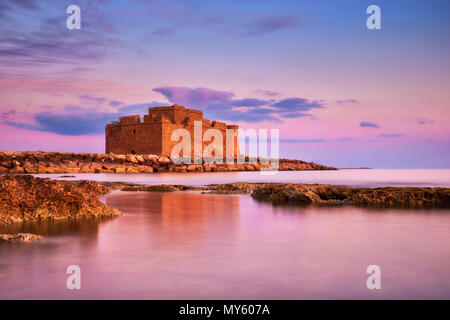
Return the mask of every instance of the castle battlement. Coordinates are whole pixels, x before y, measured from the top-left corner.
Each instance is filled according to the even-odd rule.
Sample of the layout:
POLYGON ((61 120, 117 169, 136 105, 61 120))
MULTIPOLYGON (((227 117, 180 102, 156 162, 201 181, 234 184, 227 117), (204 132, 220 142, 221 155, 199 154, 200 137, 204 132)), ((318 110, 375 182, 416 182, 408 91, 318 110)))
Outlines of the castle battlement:
MULTIPOLYGON (((115 121, 106 125, 105 131, 106 145, 106 153, 127 154, 155 154, 161 156, 170 157, 172 149, 178 142, 170 140, 174 130, 181 128, 187 129, 191 134, 192 140, 194 136, 194 121, 202 121, 202 134, 207 130, 212 128, 220 130, 225 138, 227 129, 238 130, 238 125, 228 125, 222 122, 203 119, 203 112, 199 110, 191 109, 176 104, 171 106, 152 107, 148 109, 148 114, 141 119, 141 115, 132 115, 120 117, 119 122, 115 121)), ((235 157, 239 152, 236 134, 234 146, 234 151, 235 157)), ((225 140, 224 142, 223 154, 226 154, 225 140)), ((203 144, 208 144, 209 141, 203 144)))

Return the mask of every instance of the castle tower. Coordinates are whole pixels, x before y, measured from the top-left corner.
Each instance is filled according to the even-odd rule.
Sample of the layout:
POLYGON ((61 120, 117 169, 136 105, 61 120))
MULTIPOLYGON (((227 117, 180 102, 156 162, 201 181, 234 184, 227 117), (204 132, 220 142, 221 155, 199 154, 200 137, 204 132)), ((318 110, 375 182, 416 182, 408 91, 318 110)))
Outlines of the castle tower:
MULTIPOLYGON (((222 133, 223 139, 223 155, 226 156, 226 138, 227 130, 233 130, 235 134, 233 138, 233 154, 235 159, 239 153, 237 134, 238 125, 230 125, 220 122, 203 119, 203 114, 200 110, 189 109, 175 104, 171 106, 165 106, 149 108, 148 114, 143 116, 143 122, 139 115, 132 115, 121 117, 119 121, 107 124, 105 129, 106 153, 127 154, 154 154, 159 156, 170 157, 173 149, 180 141, 171 141, 172 133, 177 129, 185 129, 190 133, 191 139, 191 146, 194 147, 194 121, 200 121, 202 125, 202 139, 204 133, 209 129, 217 129, 222 133)), ((202 144, 202 150, 212 142, 205 140, 202 144)))

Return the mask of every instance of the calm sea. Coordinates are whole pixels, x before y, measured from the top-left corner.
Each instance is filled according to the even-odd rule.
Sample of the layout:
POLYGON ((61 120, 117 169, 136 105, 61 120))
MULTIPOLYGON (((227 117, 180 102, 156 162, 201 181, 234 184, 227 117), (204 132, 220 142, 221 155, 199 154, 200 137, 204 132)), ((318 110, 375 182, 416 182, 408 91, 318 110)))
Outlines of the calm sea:
POLYGON ((105 181, 116 182, 114 181, 131 182, 141 184, 170 184, 203 185, 218 183, 247 182, 281 182, 304 183, 314 183, 373 187, 380 186, 427 186, 434 187, 439 186, 450 187, 450 169, 342 169, 344 170, 322 171, 280 171, 273 174, 263 174, 260 172, 224 172, 202 173, 181 173, 121 174, 33 174, 37 177, 47 177, 55 179, 68 180, 86 180, 105 181), (74 176, 68 178, 63 176, 74 176))
MULTIPOLYGON (((325 208, 275 207, 268 203, 255 201, 248 195, 221 195, 192 192, 157 193, 117 191, 103 197, 102 201, 122 211, 123 216, 98 222, 93 220, 47 222, 0 226, 0 233, 22 231, 42 234, 46 237, 41 242, 25 244, 0 244, 0 299, 26 298, 89 299, 121 298, 150 299, 366 299, 414 299, 425 298, 450 299, 450 210, 377 210, 348 207, 340 208, 325 208), (66 285, 66 267, 77 264, 81 269, 81 290, 67 290, 66 285), (366 267, 377 264, 381 270, 381 290, 368 290, 366 267)), ((185 174, 80 174, 71 179, 90 179, 106 181, 125 181, 150 184, 173 183, 194 185, 243 181, 269 181, 342 184, 365 186, 391 185, 396 186, 450 186, 450 170, 341 170, 310 172, 281 172, 273 176, 261 176, 258 172, 185 174)), ((62 175, 46 175, 54 178, 62 175)))

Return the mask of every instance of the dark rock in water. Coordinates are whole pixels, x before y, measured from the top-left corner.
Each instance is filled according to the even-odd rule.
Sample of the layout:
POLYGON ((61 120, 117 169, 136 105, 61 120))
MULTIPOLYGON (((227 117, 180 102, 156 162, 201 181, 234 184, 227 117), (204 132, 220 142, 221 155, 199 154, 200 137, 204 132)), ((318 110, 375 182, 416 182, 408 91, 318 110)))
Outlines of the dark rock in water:
POLYGON ((270 201, 274 204, 331 205, 352 205, 364 207, 389 208, 450 208, 450 188, 401 187, 359 188, 354 188, 342 186, 323 185, 291 184, 275 184, 261 184, 256 186, 253 190, 251 196, 256 199, 270 201))
POLYGON ((99 195, 107 193, 112 189, 110 187, 91 181, 80 181, 69 183, 48 179, 37 178, 27 175, 7 175, 5 176, 0 176, 0 223, 10 223, 28 221, 34 221, 46 219, 65 219, 85 217, 91 217, 116 216, 121 215, 119 211, 109 207, 98 200, 99 195))
POLYGON ((0 234, 0 241, 5 242, 11 242, 9 243, 16 242, 31 242, 35 241, 40 240, 43 238, 41 235, 38 235, 30 233, 18 233, 14 234, 0 234))
POLYGON ((137 191, 158 192, 167 192, 195 190, 202 190, 205 188, 199 187, 180 185, 129 185, 119 189, 122 191, 137 191))

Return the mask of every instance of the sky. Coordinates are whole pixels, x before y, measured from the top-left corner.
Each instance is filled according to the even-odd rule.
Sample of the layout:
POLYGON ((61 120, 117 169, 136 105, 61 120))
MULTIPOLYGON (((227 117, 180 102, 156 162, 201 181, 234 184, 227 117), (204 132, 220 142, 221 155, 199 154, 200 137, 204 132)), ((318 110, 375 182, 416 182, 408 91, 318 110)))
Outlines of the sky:
POLYGON ((205 118, 237 124, 243 129, 280 129, 280 157, 300 159, 339 167, 405 168, 450 168, 450 2, 446 0, 347 1, 325 0, 232 0, 214 1, 198 0, 64 1, 5 0, 0 6, 0 150, 35 150, 77 152, 105 152, 104 126, 124 115, 146 114, 149 107, 175 104, 202 110, 205 118), (381 10, 381 30, 369 30, 366 25, 368 5, 377 4, 381 10), (81 8, 81 29, 68 29, 66 8, 74 3, 81 8))

